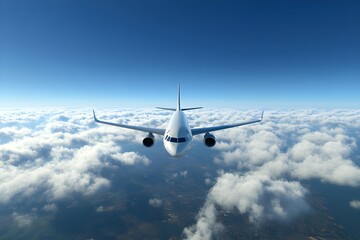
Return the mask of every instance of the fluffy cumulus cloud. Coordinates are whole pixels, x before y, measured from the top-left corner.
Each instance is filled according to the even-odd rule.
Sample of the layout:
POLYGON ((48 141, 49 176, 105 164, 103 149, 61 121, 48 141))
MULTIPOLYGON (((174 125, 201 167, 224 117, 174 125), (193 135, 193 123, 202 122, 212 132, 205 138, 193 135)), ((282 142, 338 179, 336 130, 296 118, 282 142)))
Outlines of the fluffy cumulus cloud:
POLYGON ((288 158, 291 159, 290 165, 291 173, 294 177, 301 179, 307 179, 318 178, 323 181, 341 185, 346 185, 355 187, 360 186, 360 168, 350 159, 350 155, 356 146, 354 139, 346 135, 343 129, 330 129, 324 128, 317 132, 305 134, 299 138, 299 142, 294 145, 288 152, 288 158))
POLYGON ((304 199, 307 190, 301 186, 298 182, 292 181, 288 181, 281 179, 272 179, 267 175, 263 175, 257 172, 251 172, 243 176, 235 173, 223 173, 219 178, 209 193, 208 198, 209 200, 219 206, 228 210, 236 208, 241 214, 248 213, 250 222, 257 223, 267 219, 274 219, 285 220, 290 218, 307 209, 308 207, 304 199))
POLYGON ((19 227, 27 227, 31 226, 32 222, 34 217, 29 214, 21 214, 14 212, 12 215, 12 217, 15 222, 18 226, 19 227))
POLYGON ((206 183, 204 184, 210 185, 212 182, 210 178, 206 178, 204 182, 206 183))
POLYGON ((216 209, 214 203, 207 201, 200 211, 197 217, 197 223, 194 225, 190 227, 184 229, 184 233, 185 239, 192 240, 197 240, 212 239, 213 235, 218 233, 219 231, 223 230, 223 226, 222 224, 217 222, 216 219, 217 210, 216 209))
POLYGON ((360 201, 358 200, 354 200, 350 202, 350 206, 355 209, 360 209, 360 201))
POLYGON ((219 141, 218 148, 222 152, 214 159, 217 163, 231 166, 235 166, 239 169, 259 170, 272 176, 283 176, 287 174, 293 177, 301 180, 306 179, 319 179, 322 181, 340 185, 353 186, 360 186, 360 169, 350 158, 356 147, 356 129, 360 125, 359 120, 355 120, 355 116, 360 114, 358 111, 348 111, 351 113, 340 111, 321 112, 307 111, 294 112, 292 116, 290 112, 270 112, 265 115, 265 119, 263 123, 256 126, 247 127, 235 129, 226 133, 219 133, 219 141), (338 116, 339 112, 345 116, 338 116), (333 113, 336 117, 332 116, 333 113))
POLYGON ((185 178, 188 176, 188 171, 186 170, 182 171, 181 171, 177 173, 172 174, 172 176, 174 179, 178 177, 185 178))
MULTIPOLYGON (((354 110, 336 110, 328 111, 305 110, 301 111, 266 111, 263 123, 214 133, 218 141, 215 149, 220 150, 214 160, 219 166, 228 166, 233 168, 230 173, 222 171, 207 196, 206 202, 198 214, 196 223, 192 226, 185 228, 184 233, 186 239, 211 239, 221 228, 216 219, 217 208, 231 211, 235 209, 241 214, 246 214, 251 222, 257 225, 264 221, 287 221, 310 209, 304 198, 308 192, 301 184, 301 180, 317 179, 323 182, 344 186, 360 187, 360 169, 353 159, 358 157, 356 141, 360 131, 360 111, 354 110)), ((222 110, 221 114, 216 111, 210 115, 214 117, 213 123, 223 124, 227 122, 236 122, 243 118, 240 114, 256 117, 256 112, 235 112, 222 110)), ((356 209, 359 205, 358 201, 353 201, 349 204, 356 209)), ((198 125, 208 125, 199 120, 198 125)))
POLYGON ((247 214, 250 222, 258 225, 267 220, 274 220, 283 221, 291 219, 309 208, 305 200, 305 196, 307 191, 299 182, 276 179, 272 179, 268 176, 257 172, 251 172, 243 176, 237 173, 226 173, 222 172, 217 181, 208 194, 206 203, 197 216, 197 223, 190 227, 184 229, 185 239, 197 240, 212 239, 212 236, 224 228, 216 219, 217 208, 219 208, 231 211, 235 208, 241 214, 247 214))
POLYGON ((185 169, 185 171, 181 171, 180 174, 180 176, 184 177, 185 178, 186 178, 188 173, 185 169))
MULTIPOLYGON (((357 144, 360 134, 360 110, 332 110, 328 111, 310 110, 285 110, 283 111, 266 111, 262 123, 216 132, 217 144, 211 151, 216 155, 213 160, 220 169, 232 169, 220 171, 216 179, 205 176, 204 185, 211 187, 193 225, 184 229, 185 239, 211 239, 224 228, 217 218, 217 211, 222 210, 235 211, 248 217, 253 224, 260 225, 264 221, 286 221, 297 216, 309 208, 305 199, 308 192, 302 185, 302 181, 312 179, 341 186, 360 187, 360 169, 356 160, 360 158, 357 144)), ((89 195, 110 186, 111 180, 102 174, 103 170, 140 164, 145 165, 150 164, 150 159, 135 152, 125 151, 121 148, 121 142, 133 142, 139 144, 144 136, 144 133, 124 129, 118 131, 114 127, 97 125, 93 122, 90 110, 7 110, 0 113, 0 203, 6 203, 16 199, 29 198, 36 194, 45 201, 43 210, 52 212, 56 205, 51 204, 56 200, 65 198, 74 193, 89 195)), ((98 117, 106 120, 128 124, 165 128, 171 113, 151 109, 147 110, 123 110, 119 111, 105 110, 98 112, 98 117)), ((187 112, 190 125, 194 127, 202 127, 233 123, 260 117, 260 111, 243 111, 220 109, 205 109, 187 112)), ((25 226, 31 224, 32 215, 21 215, 14 212, 13 219, 25 226)), ((177 170, 172 177, 190 178, 188 172, 177 170)), ((161 205, 161 199, 149 199, 149 204, 153 206, 161 205)), ((358 201, 354 200, 349 205, 358 209, 358 201)), ((202 136, 194 136, 194 142, 202 142, 202 136)), ((101 212, 108 208, 100 207, 96 211, 101 212)))
POLYGON ((96 208, 96 212, 100 213, 105 211, 105 208, 102 206, 98 206, 100 207, 96 208))
POLYGON ((149 205, 153 207, 157 208, 161 207, 163 202, 162 201, 161 199, 155 198, 151 198, 153 199, 149 199, 149 205))
POLYGON ((105 212, 114 211, 115 209, 115 207, 113 206, 102 206, 102 205, 98 207, 94 210, 98 213, 102 213, 105 212))
MULTIPOLYGON (((46 202, 65 198, 74 193, 89 195, 110 186, 111 182, 107 177, 102 175, 102 169, 135 164, 150 164, 150 159, 135 152, 123 151, 118 142, 123 141, 137 141, 137 134, 133 135, 128 131, 117 131, 113 128, 94 124, 90 110, 51 110, 47 111, 39 110, 9 110, 0 113, 0 192, 0 203, 7 203, 16 198, 16 200, 38 196, 46 202)), ((106 111, 112 120, 117 121, 121 118, 125 120, 129 112, 125 111, 120 114, 116 112, 106 111)), ((55 210, 53 205, 46 205, 43 210, 48 211, 55 210)))
POLYGON ((57 212, 58 208, 56 204, 52 203, 50 204, 48 204, 44 205, 43 210, 47 212, 53 213, 57 212))

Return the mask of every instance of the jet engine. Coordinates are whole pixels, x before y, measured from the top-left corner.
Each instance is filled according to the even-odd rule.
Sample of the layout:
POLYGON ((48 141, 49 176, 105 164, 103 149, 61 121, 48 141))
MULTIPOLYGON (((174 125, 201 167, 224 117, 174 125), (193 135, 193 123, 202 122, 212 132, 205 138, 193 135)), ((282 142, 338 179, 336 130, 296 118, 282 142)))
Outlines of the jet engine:
POLYGON ((143 140, 142 142, 145 147, 149 147, 153 146, 154 142, 155 142, 155 138, 153 134, 151 133, 149 133, 143 140))
POLYGON ((204 142, 207 147, 211 147, 215 146, 216 142, 216 140, 215 136, 209 133, 206 133, 204 137, 204 142))

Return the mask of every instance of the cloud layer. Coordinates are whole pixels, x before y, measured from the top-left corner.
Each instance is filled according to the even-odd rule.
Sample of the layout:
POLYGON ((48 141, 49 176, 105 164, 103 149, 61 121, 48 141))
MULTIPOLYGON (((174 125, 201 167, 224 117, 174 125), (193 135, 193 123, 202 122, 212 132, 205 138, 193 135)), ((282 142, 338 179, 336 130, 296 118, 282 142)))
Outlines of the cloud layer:
MULTIPOLYGON (((137 140, 127 131, 116 131, 116 129, 103 126, 98 126, 93 123, 91 111, 76 110, 52 111, 48 112, 36 111, 13 111, 1 113, 0 136, 0 192, 0 203, 7 203, 16 198, 18 200, 35 196, 39 196, 48 202, 66 198, 75 193, 90 195, 102 189, 109 187, 111 183, 107 176, 103 176, 102 170, 122 165, 149 164, 151 160, 134 152, 126 152, 121 149, 119 142, 127 140, 133 141, 137 140)), ((109 114, 113 117, 118 114, 109 114)), ((124 115, 129 114, 125 111, 124 115)))
MULTIPOLYGON (((215 153, 214 161, 220 170, 216 178, 204 177, 204 187, 211 187, 203 206, 199 211, 193 225, 186 227, 183 234, 186 239, 211 239, 225 228, 217 217, 219 210, 235 211, 248 217, 249 221, 256 225, 260 225, 265 221, 288 221, 307 211, 310 207, 306 201, 306 195, 311 193, 301 184, 305 180, 316 180, 341 186, 360 187, 360 169, 356 161, 359 157, 356 144, 360 135, 360 110, 334 110, 328 111, 306 110, 285 110, 283 111, 266 111, 263 123, 215 132, 218 142, 213 149, 206 149, 215 153)), ((4 204, 37 196, 43 203, 43 211, 56 212, 58 208, 54 201, 68 198, 77 193, 87 196, 110 187, 111 180, 103 171, 138 164, 147 165, 151 163, 149 158, 136 152, 127 151, 122 148, 123 143, 133 142, 140 145, 144 134, 140 132, 94 124, 90 110, 77 109, 69 110, 43 110, 7 110, 0 113, 0 203, 4 204)), ((98 112, 98 118, 128 124, 165 128, 171 113, 149 109, 143 110, 103 110, 98 112)), ((259 117, 260 111, 238 111, 230 109, 207 109, 187 112, 190 125, 194 127, 202 127, 232 123, 259 117)), ((34 216, 17 212, 13 212, 12 219, 22 227, 30 226, 34 216)), ((154 207, 161 207, 163 203, 161 199, 153 198, 147 203, 154 207)), ((177 171, 172 177, 191 178, 187 171, 177 171)), ((349 200, 351 207, 358 208, 358 202, 349 200)), ((202 136, 195 136, 194 141, 202 143, 202 136)), ((106 209, 101 206, 95 210, 102 213, 106 209)), ((190 157, 198 149, 192 148, 189 153, 190 157)))
MULTIPOLYGON (((186 239, 211 239, 221 228, 221 224, 216 221, 217 209, 223 209, 231 211, 235 209, 241 214, 246 214, 251 222, 257 225, 264 221, 287 221, 310 209, 306 201, 307 190, 302 186, 301 181, 315 179, 325 182, 342 186, 360 187, 360 169, 352 159, 358 155, 356 142, 359 135, 360 120, 360 111, 354 110, 338 110, 326 111, 304 110, 302 111, 266 111, 263 123, 255 125, 237 128, 225 131, 215 132, 218 142, 215 148, 220 151, 214 160, 220 168, 226 166, 232 168, 231 172, 221 171, 215 183, 208 194, 205 204, 198 214, 197 221, 194 225, 184 229, 184 235, 186 239)), ((215 111, 213 120, 221 124, 228 122, 237 122, 241 117, 238 113, 228 112, 219 113, 215 111)), ((357 208, 357 201, 350 202, 352 207, 357 208)), ((241 113, 250 116, 255 116, 254 112, 241 113)))

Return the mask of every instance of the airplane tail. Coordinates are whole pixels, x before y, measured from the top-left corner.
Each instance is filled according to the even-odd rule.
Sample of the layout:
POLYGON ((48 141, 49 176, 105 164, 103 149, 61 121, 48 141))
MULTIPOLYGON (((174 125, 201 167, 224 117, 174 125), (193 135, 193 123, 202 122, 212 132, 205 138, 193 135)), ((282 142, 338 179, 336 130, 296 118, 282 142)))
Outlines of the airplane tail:
POLYGON ((180 82, 178 85, 178 96, 177 105, 177 109, 175 110, 180 111, 181 110, 180 103, 180 82))
POLYGON ((187 108, 183 108, 182 110, 181 106, 180 101, 181 103, 180 97, 181 99, 180 94, 181 96, 180 91, 180 82, 178 85, 178 95, 177 102, 177 106, 176 110, 175 108, 157 107, 159 109, 173 111, 186 111, 191 110, 200 109, 203 107, 197 107, 187 108))

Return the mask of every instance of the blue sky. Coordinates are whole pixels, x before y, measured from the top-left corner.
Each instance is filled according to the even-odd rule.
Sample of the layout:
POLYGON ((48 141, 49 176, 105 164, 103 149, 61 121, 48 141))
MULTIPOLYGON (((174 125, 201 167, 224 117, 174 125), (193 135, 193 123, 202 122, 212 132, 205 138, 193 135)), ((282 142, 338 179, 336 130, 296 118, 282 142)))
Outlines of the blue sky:
POLYGON ((221 107, 360 107, 360 1, 296 1, 167 1, 163 0, 147 1, 116 1, 112 0, 98 1, 0 0, 0 107, 41 106, 112 106, 121 107, 167 105, 175 105, 177 82, 181 82, 183 89, 183 102, 187 105, 199 105, 221 107))

